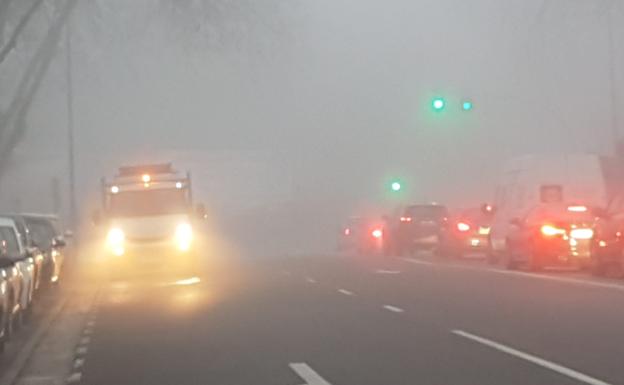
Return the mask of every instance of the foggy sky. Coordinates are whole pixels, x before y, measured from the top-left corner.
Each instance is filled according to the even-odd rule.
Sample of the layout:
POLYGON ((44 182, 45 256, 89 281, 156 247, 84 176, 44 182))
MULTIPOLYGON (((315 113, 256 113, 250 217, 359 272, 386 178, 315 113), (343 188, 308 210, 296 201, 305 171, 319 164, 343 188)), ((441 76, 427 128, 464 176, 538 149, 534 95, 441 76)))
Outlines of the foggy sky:
MULTIPOLYGON (((610 1, 530 0, 421 1, 323 0, 292 2, 275 16, 275 26, 254 30, 252 38, 215 50, 191 33, 172 30, 172 26, 141 7, 153 8, 155 1, 116 1, 108 1, 94 20, 89 6, 80 5, 73 16, 76 140, 80 197, 91 196, 101 175, 111 175, 119 163, 129 160, 157 160, 161 151, 192 150, 209 154, 216 184, 237 179, 217 176, 239 172, 238 179, 249 177, 239 165, 258 158, 271 181, 250 183, 242 191, 229 193, 246 201, 261 196, 256 204, 283 202, 316 205, 329 202, 344 214, 358 207, 390 207, 399 202, 388 196, 385 185, 391 177, 400 177, 406 184, 405 201, 434 200, 459 205, 475 204, 491 198, 496 175, 503 161, 514 155, 549 151, 606 153, 612 149, 608 71, 607 17, 613 18, 620 120, 624 124, 624 7, 618 2, 610 9, 610 1), (449 104, 445 113, 433 114, 428 106, 433 96, 444 96, 449 104), (460 112, 458 103, 469 98, 476 108, 469 113, 460 112)), ((15 166, 12 173, 23 176, 23 170, 46 169, 45 174, 66 177, 65 154, 64 55, 58 55, 30 115, 28 135, 17 151, 16 159, 29 161, 15 166), (27 153, 34 149, 39 153, 34 158, 27 153)), ((227 184, 209 198, 217 202, 226 202, 227 184)), ((4 206, 14 198, 3 196, 4 206)), ((33 182, 21 177, 20 185, 33 182)))

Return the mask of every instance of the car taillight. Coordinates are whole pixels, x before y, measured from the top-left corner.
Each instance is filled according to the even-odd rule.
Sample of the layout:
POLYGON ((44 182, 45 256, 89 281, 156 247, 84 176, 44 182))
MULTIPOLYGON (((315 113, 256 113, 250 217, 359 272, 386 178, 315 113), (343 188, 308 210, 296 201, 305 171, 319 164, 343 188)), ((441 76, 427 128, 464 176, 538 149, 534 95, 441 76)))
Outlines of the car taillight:
POLYGON ((574 205, 572 206, 568 206, 567 210, 570 212, 587 212, 588 210, 588 208, 586 206, 582 205, 574 205))
POLYGON ((371 234, 373 237, 378 239, 382 237, 383 233, 381 229, 374 229, 371 233, 371 234))
POLYGON ((565 230, 563 229, 558 228, 554 226, 550 225, 546 224, 548 225, 543 225, 541 228, 541 233, 546 236, 552 236, 561 235, 565 234, 565 230))
POLYGON ((471 226, 468 224, 464 222, 458 222, 457 225, 457 229, 461 232, 465 232, 470 230, 471 226))
POLYGON ((579 228, 575 229, 572 229, 570 233, 570 237, 577 239, 583 240, 592 238, 594 234, 594 230, 587 228, 579 228))
POLYGON ((412 220, 412 218, 410 217, 401 217, 400 220, 402 222, 411 222, 412 220))
POLYGON ((350 228, 345 228, 344 230, 344 234, 345 236, 349 236, 351 231, 350 232, 350 228))

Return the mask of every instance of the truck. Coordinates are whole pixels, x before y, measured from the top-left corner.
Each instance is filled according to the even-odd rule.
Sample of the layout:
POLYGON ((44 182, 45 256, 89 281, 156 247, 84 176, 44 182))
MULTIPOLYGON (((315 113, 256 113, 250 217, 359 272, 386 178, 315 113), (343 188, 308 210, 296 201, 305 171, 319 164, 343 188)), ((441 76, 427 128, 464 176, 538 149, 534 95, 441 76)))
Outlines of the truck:
POLYGON ((158 275, 189 277, 195 277, 199 268, 198 237, 197 227, 206 216, 203 204, 193 205, 192 184, 190 173, 182 174, 175 170, 171 163, 121 166, 112 180, 101 179, 102 208, 93 213, 93 222, 105 231, 100 232, 103 241, 104 259, 112 279, 141 276, 158 275))

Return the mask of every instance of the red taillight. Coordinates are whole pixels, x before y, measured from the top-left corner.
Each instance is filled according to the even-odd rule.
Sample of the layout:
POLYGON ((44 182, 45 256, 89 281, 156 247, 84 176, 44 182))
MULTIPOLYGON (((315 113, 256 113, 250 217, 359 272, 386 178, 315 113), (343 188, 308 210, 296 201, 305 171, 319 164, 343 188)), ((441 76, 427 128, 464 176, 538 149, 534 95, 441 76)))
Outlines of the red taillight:
POLYGON ((563 235, 565 234, 565 230, 556 227, 548 224, 541 226, 541 233, 546 236, 550 236, 563 235))
POLYGON ((464 222, 458 222, 457 225, 457 229, 461 232, 465 232, 470 230, 470 225, 464 222))
POLYGON ((383 233, 381 229, 374 229, 371 233, 371 234, 373 237, 378 239, 382 237, 383 233))
POLYGON ((350 235, 350 228, 345 228, 344 231, 344 235, 346 236, 350 235))
POLYGON ((400 220, 402 222, 411 222, 412 220, 412 218, 410 217, 401 217, 400 220))

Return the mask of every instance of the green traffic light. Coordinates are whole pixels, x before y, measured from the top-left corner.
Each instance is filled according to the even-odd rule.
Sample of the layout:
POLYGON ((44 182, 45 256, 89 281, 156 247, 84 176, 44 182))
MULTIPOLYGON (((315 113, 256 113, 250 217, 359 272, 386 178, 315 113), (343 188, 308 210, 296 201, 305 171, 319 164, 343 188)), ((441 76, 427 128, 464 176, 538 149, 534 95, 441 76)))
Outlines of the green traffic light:
POLYGON ((440 98, 437 98, 432 101, 432 105, 433 109, 439 111, 443 109, 444 109, 445 105, 446 104, 444 99, 440 98))
POLYGON ((472 102, 468 101, 464 101, 462 107, 464 111, 469 111, 473 109, 473 105, 472 102))
POLYGON ((402 186, 400 182, 393 182, 391 185, 391 190, 397 192, 401 190, 402 186))

